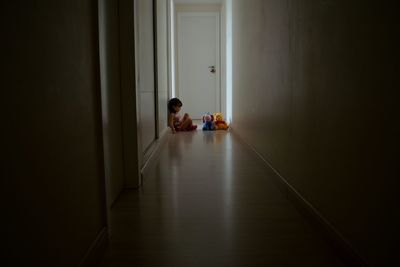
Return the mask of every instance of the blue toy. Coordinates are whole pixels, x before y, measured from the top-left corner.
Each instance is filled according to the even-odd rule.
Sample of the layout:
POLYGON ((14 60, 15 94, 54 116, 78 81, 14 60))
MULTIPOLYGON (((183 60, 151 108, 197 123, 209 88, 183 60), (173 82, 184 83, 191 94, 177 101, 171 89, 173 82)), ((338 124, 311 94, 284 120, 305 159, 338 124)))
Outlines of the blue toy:
POLYGON ((203 115, 203 128, 201 128, 205 131, 211 131, 215 130, 215 124, 213 115, 209 113, 207 113, 203 115))

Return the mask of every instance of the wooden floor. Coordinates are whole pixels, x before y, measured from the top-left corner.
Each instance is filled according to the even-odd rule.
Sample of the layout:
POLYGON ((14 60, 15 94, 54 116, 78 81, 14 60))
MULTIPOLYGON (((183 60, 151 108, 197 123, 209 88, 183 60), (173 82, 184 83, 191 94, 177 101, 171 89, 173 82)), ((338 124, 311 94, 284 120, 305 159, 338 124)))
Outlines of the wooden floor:
POLYGON ((163 146, 154 164, 147 169, 144 179, 144 186, 139 190, 122 193, 110 213, 110 224, 109 228, 111 235, 110 245, 101 266, 180 266, 186 267, 233 266, 343 266, 329 246, 319 236, 275 186, 271 178, 275 174, 266 168, 249 149, 238 140, 232 133, 223 131, 213 132, 204 132, 200 130, 193 132, 179 133, 175 135, 169 135, 167 144, 163 146))

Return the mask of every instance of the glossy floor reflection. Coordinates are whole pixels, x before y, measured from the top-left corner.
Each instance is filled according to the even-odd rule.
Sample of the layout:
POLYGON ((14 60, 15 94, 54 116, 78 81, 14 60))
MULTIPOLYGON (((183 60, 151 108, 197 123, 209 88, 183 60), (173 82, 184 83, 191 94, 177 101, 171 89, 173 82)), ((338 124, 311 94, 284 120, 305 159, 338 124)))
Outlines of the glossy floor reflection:
POLYGON ((343 266, 333 252, 276 187, 272 181, 273 172, 265 168, 255 155, 228 131, 205 132, 201 131, 180 133, 168 136, 168 142, 161 150, 155 163, 147 169, 144 179, 144 185, 140 190, 124 192, 113 207, 110 214, 110 228, 111 238, 109 248, 101 266, 232 266, 343 266))

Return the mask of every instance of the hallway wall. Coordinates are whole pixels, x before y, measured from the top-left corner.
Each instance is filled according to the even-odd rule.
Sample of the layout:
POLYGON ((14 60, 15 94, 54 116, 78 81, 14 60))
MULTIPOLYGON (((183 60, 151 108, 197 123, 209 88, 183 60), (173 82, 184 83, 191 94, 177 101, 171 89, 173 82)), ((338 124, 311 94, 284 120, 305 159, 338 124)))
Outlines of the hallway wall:
POLYGON ((1 262, 3 266, 77 266, 80 262, 96 237, 106 224, 102 138, 97 9, 97 1, 89 0, 73 0, 63 1, 42 0, 38 1, 8 1, 2 4, 0 20, 2 36, 2 67, 2 132, 1 147, 3 156, 1 174, 2 203, 3 207, 1 225, 3 256, 1 262))
POLYGON ((135 32, 135 39, 136 63, 138 67, 136 69, 137 93, 139 102, 139 121, 138 121, 140 136, 141 152, 143 155, 142 163, 145 162, 157 136, 156 127, 156 109, 157 105, 156 96, 156 82, 155 77, 156 71, 155 60, 155 55, 154 20, 154 5, 153 1, 141 0, 137 0, 135 3, 135 21, 136 25, 135 32))
POLYGON ((119 39, 121 82, 121 92, 123 141, 125 188, 137 188, 140 183, 140 164, 139 160, 140 156, 139 147, 140 146, 138 138, 140 133, 138 130, 138 105, 136 88, 135 65, 135 57, 134 10, 134 2, 130 0, 119 0, 119 39))
POLYGON ((167 4, 170 1, 161 0, 157 0, 157 55, 158 67, 157 71, 158 75, 158 79, 157 83, 158 87, 158 134, 160 137, 167 129, 167 112, 168 90, 168 83, 169 85, 168 76, 168 42, 167 35, 168 31, 167 10, 167 4))
POLYGON ((99 3, 99 28, 101 85, 102 105, 104 158, 106 186, 107 190, 107 206, 110 207, 125 186, 124 175, 123 153, 122 124, 121 118, 122 112, 121 85, 120 50, 120 43, 119 10, 118 1, 112 0, 101 0, 99 3))
POLYGON ((360 255, 373 265, 383 266, 392 258, 398 237, 399 214, 394 204, 399 202, 395 191, 398 183, 392 177, 383 174, 383 91, 392 85, 394 78, 394 61, 389 54, 396 50, 391 35, 396 23, 388 5, 377 4, 367 1, 310 1, 253 0, 249 1, 233 0, 233 129, 251 145, 308 201, 345 237, 360 255))

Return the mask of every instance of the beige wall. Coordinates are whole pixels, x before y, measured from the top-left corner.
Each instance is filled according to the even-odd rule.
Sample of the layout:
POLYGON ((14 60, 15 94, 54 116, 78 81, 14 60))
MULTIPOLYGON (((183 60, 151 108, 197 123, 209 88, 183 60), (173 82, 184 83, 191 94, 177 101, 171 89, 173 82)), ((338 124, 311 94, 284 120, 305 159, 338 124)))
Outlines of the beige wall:
POLYGON ((123 152, 121 112, 121 96, 120 61, 119 57, 120 53, 119 31, 119 10, 118 1, 110 0, 101 0, 99 3, 99 15, 100 57, 102 109, 103 125, 104 158, 107 196, 107 205, 110 207, 117 197, 125 185, 123 165, 123 152))
POLYGON ((170 1, 162 0, 157 0, 157 52, 158 70, 157 68, 158 76, 158 129, 158 133, 160 137, 167 128, 167 112, 168 90, 168 45, 167 34, 168 30, 167 11, 167 4, 170 1))
POLYGON ((147 153, 153 144, 156 138, 156 90, 155 86, 154 43, 154 38, 153 31, 154 27, 153 20, 153 2, 145 0, 137 0, 135 3, 135 12, 136 34, 135 36, 136 64, 141 67, 136 68, 137 91, 140 109, 139 114, 139 122, 141 150, 143 157, 142 163, 144 163, 147 157, 147 153))
POLYGON ((103 135, 107 200, 108 207, 110 207, 124 188, 137 188, 139 184, 138 144, 136 118, 137 118, 135 85, 134 48, 134 30, 133 1, 127 0, 100 0, 99 5, 100 61, 102 97, 103 135))
POLYGON ((120 27, 119 31, 120 43, 120 60, 121 82, 122 125, 123 131, 123 142, 124 164, 125 186, 128 188, 138 188, 140 181, 139 150, 138 135, 138 125, 137 100, 135 78, 135 61, 134 26, 134 3, 130 0, 119 0, 119 15, 120 27))
POLYGON ((77 266, 101 229, 106 225, 104 190, 104 174, 102 150, 102 136, 97 11, 97 1, 85 0, 54 1, 50 0, 39 1, 7 2, 1 7, 2 47, 2 76, 2 110, 3 123, 2 154, 6 157, 2 160, 1 183, 3 209, 1 223, 3 256, 0 263, 4 266, 77 266))
POLYGON ((310 1, 253 0, 247 1, 233 0, 233 128, 251 145, 307 200, 346 238, 360 255, 373 265, 382 266, 388 261, 398 239, 399 212, 395 205, 398 201, 394 179, 384 174, 382 167, 383 151, 383 92, 393 81, 393 62, 386 51, 395 51, 391 35, 395 24, 390 22, 389 7, 379 3, 375 5, 368 1, 310 1))

